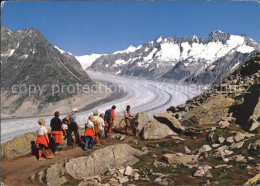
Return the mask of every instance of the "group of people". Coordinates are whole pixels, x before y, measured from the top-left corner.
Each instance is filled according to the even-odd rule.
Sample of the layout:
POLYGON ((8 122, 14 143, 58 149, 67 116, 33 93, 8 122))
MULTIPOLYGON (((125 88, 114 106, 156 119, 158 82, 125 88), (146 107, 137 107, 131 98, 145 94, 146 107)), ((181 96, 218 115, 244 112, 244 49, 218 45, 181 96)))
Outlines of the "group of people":
MULTIPOLYGON (((84 144, 84 150, 87 150, 89 148, 94 148, 95 145, 101 145, 101 144, 105 138, 110 138, 112 131, 112 127, 115 121, 115 112, 116 106, 114 105, 109 109, 104 112, 99 114, 97 110, 94 111, 92 115, 89 116, 87 121, 85 124, 85 130, 83 138, 80 138, 79 131, 80 127, 78 124, 78 110, 75 108, 72 109, 72 113, 61 120, 59 112, 57 110, 54 114, 54 118, 52 118, 50 123, 52 140, 54 146, 53 150, 55 155, 60 154, 59 147, 62 143, 62 134, 64 135, 64 139, 67 139, 67 145, 74 147, 74 141, 72 137, 73 132, 75 137, 75 142, 80 145, 80 144, 84 144), (84 139, 85 143, 81 140, 84 139)), ((50 155, 50 140, 48 136, 48 131, 45 125, 45 120, 40 118, 38 122, 40 126, 38 133, 37 139, 35 143, 38 150, 39 161, 43 160, 42 155, 44 148, 45 150, 47 159, 50 159, 54 158, 50 155)), ((128 104, 124 113, 124 118, 126 125, 125 129, 125 133, 127 136, 131 127, 133 129, 133 133, 135 136, 137 131, 136 128, 137 123, 136 119, 130 113, 130 107, 128 104)))

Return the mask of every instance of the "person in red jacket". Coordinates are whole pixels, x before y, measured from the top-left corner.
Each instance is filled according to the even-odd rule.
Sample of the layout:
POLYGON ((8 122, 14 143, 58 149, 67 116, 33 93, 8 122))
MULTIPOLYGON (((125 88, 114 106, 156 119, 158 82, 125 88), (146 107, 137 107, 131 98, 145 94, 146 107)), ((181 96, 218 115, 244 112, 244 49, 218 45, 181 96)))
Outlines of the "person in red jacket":
POLYGON ((52 156, 50 156, 50 152, 48 144, 49 144, 49 139, 47 134, 48 132, 45 126, 45 120, 43 119, 39 119, 38 124, 39 122, 40 127, 38 131, 38 134, 37 139, 35 143, 38 149, 39 161, 43 160, 42 155, 43 149, 45 149, 47 159, 52 159, 52 156))
POLYGON ((114 104, 111 108, 111 112, 110 121, 108 125, 109 125, 108 128, 109 136, 111 136, 112 132, 112 128, 114 124, 115 120, 115 111, 116 107, 114 104))
POLYGON ((114 123, 115 119, 115 112, 116 106, 114 105, 110 108, 112 109, 106 110, 104 118, 105 126, 106 124, 105 131, 105 138, 109 137, 110 138, 112 131, 112 127, 114 123), (109 132, 109 136, 108 134, 109 132))

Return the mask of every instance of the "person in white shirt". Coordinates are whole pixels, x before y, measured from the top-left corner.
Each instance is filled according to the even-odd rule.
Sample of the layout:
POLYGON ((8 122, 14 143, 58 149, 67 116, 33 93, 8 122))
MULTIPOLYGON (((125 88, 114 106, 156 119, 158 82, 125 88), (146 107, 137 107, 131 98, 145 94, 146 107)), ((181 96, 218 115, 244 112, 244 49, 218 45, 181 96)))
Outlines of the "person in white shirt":
POLYGON ((38 151, 39 161, 43 160, 42 155, 43 149, 45 149, 47 159, 52 159, 52 156, 50 156, 49 145, 48 146, 49 142, 49 139, 47 134, 48 132, 45 126, 45 120, 43 119, 39 119, 38 124, 39 122, 40 128, 38 130, 38 134, 37 139, 35 143, 35 144, 38 149, 38 151))
POLYGON ((103 142, 103 140, 105 133, 105 126, 106 128, 104 121, 104 115, 105 114, 101 113, 99 118, 100 130, 101 137, 100 141, 103 142))

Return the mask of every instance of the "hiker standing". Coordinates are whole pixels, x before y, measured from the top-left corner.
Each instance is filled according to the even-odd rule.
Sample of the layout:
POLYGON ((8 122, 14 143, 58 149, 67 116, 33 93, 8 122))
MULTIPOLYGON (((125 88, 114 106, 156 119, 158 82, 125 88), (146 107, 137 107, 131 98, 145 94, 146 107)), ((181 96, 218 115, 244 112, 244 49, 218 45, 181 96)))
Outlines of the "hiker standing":
POLYGON ((67 146, 72 146, 73 149, 74 147, 74 141, 72 137, 72 133, 73 131, 76 139, 76 143, 80 144, 79 133, 78 131, 79 127, 77 124, 77 115, 78 117, 77 112, 78 111, 75 107, 74 109, 73 107, 72 114, 67 116, 62 120, 64 124, 66 124, 68 126, 67 133, 67 146))
POLYGON ((99 141, 101 137, 100 132, 100 123, 98 115, 98 111, 96 109, 93 113, 94 116, 93 119, 94 126, 95 138, 97 145, 102 145, 98 142, 101 142, 99 141))
POLYGON ((85 149, 86 151, 89 145, 89 141, 91 144, 91 148, 95 147, 94 146, 94 134, 95 136, 94 131, 94 129, 93 116, 89 116, 89 117, 85 125, 85 131, 84 135, 86 138, 84 151, 85 149))
POLYGON ((42 155, 43 149, 45 149, 46 154, 46 158, 48 159, 52 159, 52 156, 50 156, 49 145, 48 146, 49 142, 49 139, 47 134, 48 132, 45 126, 45 120, 43 119, 39 119, 38 123, 40 126, 40 128, 38 130, 38 134, 37 139, 35 143, 37 148, 38 148, 38 151, 39 161, 43 160, 42 155))
POLYGON ((131 123, 133 119, 133 117, 131 117, 130 112, 130 105, 127 105, 126 110, 124 112, 125 119, 124 119, 126 124, 125 131, 125 132, 127 136, 131 125, 131 123))
POLYGON ((59 119, 59 115, 60 115, 58 111, 56 111, 54 115, 54 118, 52 118, 50 124, 52 137, 54 141, 55 145, 54 152, 55 155, 61 154, 58 152, 58 148, 62 143, 62 130, 65 136, 67 136, 65 129, 62 125, 62 122, 60 118, 59 119))
POLYGON ((102 144, 105 133, 105 128, 106 126, 104 120, 104 115, 105 114, 101 113, 99 118, 100 128, 100 140, 102 144))
POLYGON ((71 118, 73 122, 71 123, 73 124, 69 129, 69 125, 68 128, 68 130, 70 130, 72 134, 73 131, 75 136, 76 142, 77 144, 81 144, 80 143, 79 131, 78 131, 80 127, 79 128, 77 119, 78 115, 78 110, 77 108, 73 108, 72 111, 71 118))
POLYGON ((107 124, 107 126, 105 131, 105 135, 106 139, 108 137, 110 138, 112 131, 112 127, 114 123, 115 119, 115 112, 114 112, 116 108, 116 106, 114 105, 110 108, 112 109, 106 110, 104 118, 105 118, 105 124, 107 124), (108 134, 109 132, 109 136, 108 134))

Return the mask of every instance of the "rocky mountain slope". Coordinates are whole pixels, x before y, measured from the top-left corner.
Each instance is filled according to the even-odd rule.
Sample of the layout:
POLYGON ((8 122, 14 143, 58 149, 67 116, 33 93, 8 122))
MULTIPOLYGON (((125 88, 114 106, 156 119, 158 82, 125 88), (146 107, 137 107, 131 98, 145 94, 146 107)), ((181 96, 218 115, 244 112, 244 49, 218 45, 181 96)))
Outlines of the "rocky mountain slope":
POLYGON ((57 90, 59 85, 60 90, 62 85, 66 86, 71 85, 75 86, 76 84, 85 85, 91 85, 93 82, 82 68, 79 62, 71 55, 62 53, 56 48, 49 43, 39 31, 33 28, 20 30, 12 33, 8 28, 1 26, 1 97, 4 102, 1 106, 2 114, 12 114, 23 107, 33 107, 32 111, 41 109, 46 104, 66 99, 77 93, 70 91, 65 87, 62 92, 61 90, 54 94, 53 92, 57 90), (29 95, 29 85, 31 85, 31 95, 29 95))
POLYGON ((97 58, 89 68, 89 69, 98 71, 107 72, 124 76, 134 76, 143 77, 156 80, 161 79, 183 83, 210 84, 218 80, 235 69, 253 56, 260 50, 260 45, 245 35, 233 35, 219 31, 214 31, 204 38, 199 38, 195 35, 182 38, 175 37, 165 38, 161 36, 154 40, 137 47, 130 46, 127 50, 116 52, 110 55, 105 55, 97 58))

